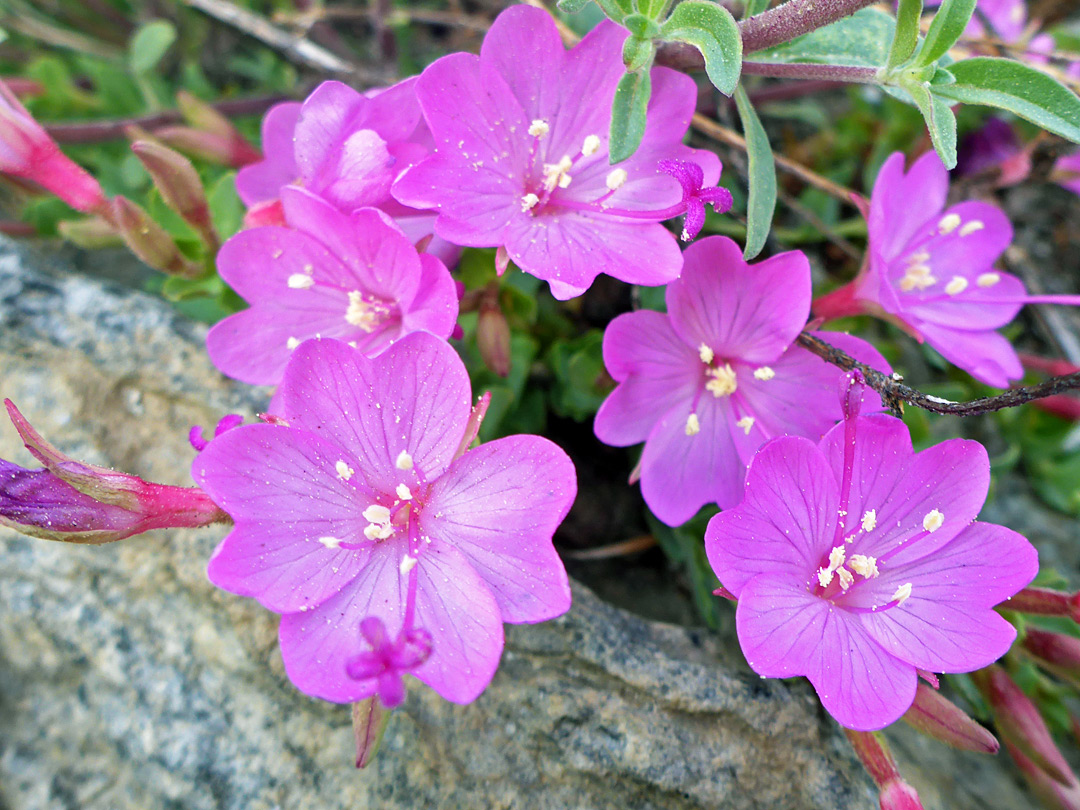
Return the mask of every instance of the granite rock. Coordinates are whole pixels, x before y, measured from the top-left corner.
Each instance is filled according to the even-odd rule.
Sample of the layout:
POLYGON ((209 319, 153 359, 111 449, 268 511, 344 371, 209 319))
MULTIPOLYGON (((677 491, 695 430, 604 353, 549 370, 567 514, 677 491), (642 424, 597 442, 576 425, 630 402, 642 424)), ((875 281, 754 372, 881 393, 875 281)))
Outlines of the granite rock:
MULTIPOLYGON (((527 808, 531 810, 854 809, 877 807, 874 788, 805 683, 761 680, 748 671, 730 641, 701 631, 651 622, 602 602, 578 585, 570 614, 549 624, 508 628, 506 654, 491 687, 470 707, 447 704, 417 687, 391 722, 381 754, 364 773, 353 770, 349 709, 303 697, 286 680, 276 645, 276 618, 252 602, 213 589, 203 568, 222 530, 158 532, 103 547, 77 547, 28 539, 0 530, 0 810, 210 808, 249 810, 324 808, 527 808)), ((230 384, 213 370, 202 348, 203 331, 156 299, 52 266, 37 254, 0 241, 0 394, 13 399, 44 435, 73 455, 168 483, 184 484, 193 453, 185 439, 190 424, 212 425, 227 412, 255 413, 266 401, 266 392, 230 384)), ((901 733, 898 754, 931 808, 1020 807, 1030 804, 1007 772, 991 759, 952 752, 901 733)), ((28 465, 32 462, 7 424, 0 429, 0 455, 28 465)))

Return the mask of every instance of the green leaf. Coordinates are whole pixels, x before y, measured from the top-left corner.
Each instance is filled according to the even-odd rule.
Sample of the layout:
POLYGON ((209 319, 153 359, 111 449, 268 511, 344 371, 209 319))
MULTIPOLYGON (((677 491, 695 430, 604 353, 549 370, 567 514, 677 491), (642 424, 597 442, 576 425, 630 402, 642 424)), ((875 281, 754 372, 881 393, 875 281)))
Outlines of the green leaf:
POLYGON ((659 35, 660 31, 660 27, 655 20, 641 13, 633 13, 625 17, 622 22, 623 27, 630 31, 631 35, 643 39, 651 39, 659 35))
POLYGON ((957 133, 955 117, 948 103, 931 93, 928 83, 912 82, 902 85, 911 96, 926 122, 933 146, 947 169, 955 168, 957 160, 957 133))
POLYGON ((557 6, 559 10, 569 14, 573 14, 582 10, 590 0, 558 0, 557 6))
POLYGON ((666 12, 671 0, 637 0, 636 6, 640 13, 653 20, 659 20, 662 15, 666 12))
POLYGON ((770 0, 749 0, 747 1, 743 17, 748 18, 756 15, 766 10, 770 4, 770 0))
POLYGON ((896 30, 888 56, 886 66, 889 70, 906 62, 912 55, 918 43, 920 28, 920 20, 923 8, 923 0, 900 0, 898 9, 896 30))
POLYGON ((933 19, 916 62, 916 66, 926 66, 943 57, 962 34, 973 14, 977 0, 944 0, 933 19))
POLYGON ((934 87, 934 94, 956 101, 993 107, 1006 110, 1068 140, 1080 143, 1080 99, 1070 90, 1045 73, 1016 61, 993 57, 978 57, 954 63, 948 68, 955 78, 955 84, 934 87))
POLYGON ((656 52, 656 46, 651 38, 641 38, 633 34, 624 41, 622 56, 625 68, 628 72, 647 71, 651 68, 656 52))
POLYGON ((207 196, 211 219, 221 239, 227 239, 238 231, 242 225, 245 208, 235 189, 235 172, 230 172, 220 177, 209 190, 207 196))
POLYGON ((746 139, 749 164, 749 193, 747 207, 747 233, 744 255, 746 259, 752 259, 762 250, 771 226, 777 198, 777 189, 774 159, 768 137, 754 109, 748 99, 744 89, 740 86, 736 90, 734 96, 746 139))
POLYGON ((596 0, 597 3, 608 17, 614 21, 620 23, 626 16, 634 11, 631 0, 596 0))
POLYGON ((772 48, 754 52, 754 62, 785 63, 808 63, 866 67, 880 67, 886 64, 890 44, 893 40, 896 22, 892 16, 875 8, 864 8, 854 14, 783 44, 772 48))
POLYGON ((646 126, 646 113, 651 92, 651 81, 649 69, 627 73, 619 80, 613 100, 609 143, 610 161, 613 165, 631 157, 640 145, 646 126))
POLYGON ((177 38, 176 28, 170 22, 163 20, 154 20, 140 27, 131 39, 129 46, 129 64, 133 72, 137 74, 146 73, 152 70, 160 61, 177 38))
POLYGON ((662 27, 662 36, 665 40, 684 42, 694 45, 702 54, 709 79, 718 90, 728 96, 734 91, 740 75, 742 56, 742 41, 737 23, 729 11, 718 4, 704 0, 685 0, 677 6, 662 27))

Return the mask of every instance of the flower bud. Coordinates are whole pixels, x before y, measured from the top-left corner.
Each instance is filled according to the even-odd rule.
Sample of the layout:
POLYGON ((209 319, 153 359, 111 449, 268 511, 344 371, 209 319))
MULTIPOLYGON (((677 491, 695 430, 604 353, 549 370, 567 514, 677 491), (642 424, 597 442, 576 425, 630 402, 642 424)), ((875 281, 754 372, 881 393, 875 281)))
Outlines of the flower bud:
POLYGON ((862 732, 845 729, 845 733, 860 760, 879 788, 879 801, 881 810, 923 810, 917 792, 903 780, 885 743, 884 738, 879 732, 862 732))
POLYGON ((1074 782, 1063 784, 1052 778, 1018 748, 1012 745, 1006 740, 1005 745, 1010 755, 1027 780, 1033 792, 1046 807, 1058 810, 1080 810, 1080 783, 1074 782))
POLYGON ((176 96, 179 109, 186 120, 192 127, 216 138, 216 143, 225 145, 224 154, 228 155, 227 165, 237 168, 262 160, 262 153, 248 142, 228 119, 211 106, 186 91, 179 91, 176 96))
POLYGON ((1000 666, 993 665, 985 669, 972 673, 971 677, 993 709, 998 730, 1004 740, 1022 753, 1051 778, 1064 785, 1075 782, 1076 778, 1053 740, 1049 730, 1037 707, 1000 666))
POLYGON ((0 171, 21 178, 31 180, 54 194, 75 209, 87 213, 103 212, 107 204, 99 183, 88 173, 63 154, 56 143, 30 114, 6 85, 0 81, 0 171))
POLYGON ((1005 609, 1034 615, 1063 616, 1071 618, 1080 624, 1080 592, 1072 593, 1037 587, 1028 587, 1014 595, 1001 605, 1005 609))
POLYGON ((511 366, 511 333, 509 325, 499 305, 497 287, 493 293, 485 293, 480 302, 476 334, 477 346, 485 365, 493 372, 502 377, 508 376, 511 366))
POLYGON ((391 714, 381 703, 377 695, 352 704, 352 717, 354 734, 356 745, 356 767, 361 770, 370 763, 378 751, 391 714))
POLYGON ((922 733, 954 747, 975 752, 993 754, 999 750, 999 743, 993 735, 954 704, 924 683, 919 683, 914 702, 903 718, 911 726, 922 733))
POLYGON ((241 138, 239 140, 185 126, 166 126, 155 130, 153 134, 155 138, 177 150, 191 156, 213 163, 233 168, 240 168, 260 160, 262 155, 241 138))
POLYGON ((1037 659, 1040 663, 1062 678, 1080 686, 1080 639, 1070 636, 1046 631, 1036 628, 1028 628, 1022 644, 1023 648, 1037 659))
POLYGON ((197 278, 203 270, 197 263, 186 258, 170 235, 138 205, 119 195, 111 201, 112 219, 129 249, 149 266, 162 272, 187 278, 197 278))
POLYGON ((71 459, 42 438, 9 400, 4 400, 10 417, 28 450, 45 466, 32 471, 0 459, 0 524, 33 537, 77 543, 99 544, 118 540, 156 528, 195 527, 228 521, 228 516, 200 489, 153 484, 134 476, 71 459))
POLYGON ((923 810, 923 806, 915 789, 907 783, 900 779, 894 779, 882 786, 879 795, 879 803, 881 810, 923 810))
POLYGON ((182 155, 166 146, 149 141, 140 140, 132 144, 132 149, 147 170, 165 202, 198 232, 206 245, 212 250, 216 250, 218 238, 211 220, 210 211, 201 180, 190 161, 182 155))
POLYGON ((100 217, 95 216, 78 220, 66 220, 58 223, 57 228, 61 235, 68 241, 79 247, 90 250, 117 246, 123 244, 121 237, 111 223, 100 217))

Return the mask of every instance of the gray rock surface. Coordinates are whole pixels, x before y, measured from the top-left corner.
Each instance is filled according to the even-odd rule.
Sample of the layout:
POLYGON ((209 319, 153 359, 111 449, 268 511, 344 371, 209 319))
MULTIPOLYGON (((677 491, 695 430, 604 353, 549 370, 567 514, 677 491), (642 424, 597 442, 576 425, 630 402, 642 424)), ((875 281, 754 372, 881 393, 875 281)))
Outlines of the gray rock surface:
MULTIPOLYGON (((876 808, 874 788, 805 684, 761 680, 749 673, 731 643, 699 631, 647 621, 603 603, 579 586, 571 613, 554 623, 510 628, 502 666, 488 691, 470 707, 449 705, 417 686, 392 722, 381 754, 366 772, 353 770, 349 709, 309 699, 289 686, 276 649, 276 618, 250 601, 215 590, 205 579, 204 565, 222 530, 159 532, 104 547, 74 547, 0 533, 0 810, 210 808, 257 810, 317 808, 517 808, 570 810, 876 808)), ((222 413, 257 411, 266 393, 231 385, 213 370, 202 351, 201 331, 152 298, 48 267, 38 255, 0 241, 0 394, 14 399, 43 434, 72 455, 169 483, 184 484, 192 453, 184 438, 190 424, 212 425, 222 413)), ((1000 761, 955 753, 901 732, 897 751, 930 808, 1016 808, 1030 805, 1000 761)), ((31 465, 10 425, 0 426, 0 456, 31 465)))

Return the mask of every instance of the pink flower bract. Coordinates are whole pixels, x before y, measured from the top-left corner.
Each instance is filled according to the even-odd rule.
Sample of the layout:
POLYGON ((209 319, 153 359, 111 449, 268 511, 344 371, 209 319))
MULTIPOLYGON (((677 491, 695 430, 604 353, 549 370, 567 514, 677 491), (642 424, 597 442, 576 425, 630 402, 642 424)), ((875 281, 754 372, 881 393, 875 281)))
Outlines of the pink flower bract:
POLYGON ((476 698, 493 676, 503 645, 503 622, 537 622, 562 614, 571 604, 567 577, 550 539, 575 498, 576 486, 573 464, 555 444, 536 436, 509 436, 461 453, 470 417, 470 384, 463 364, 449 344, 426 333, 407 335, 373 360, 337 340, 312 340, 301 345, 290 360, 277 399, 285 425, 238 426, 213 440, 193 463, 193 477, 235 521, 235 528, 220 544, 209 564, 210 580, 228 591, 257 598, 265 607, 282 614, 280 646, 289 678, 305 693, 336 702, 358 701, 395 686, 379 675, 401 676, 403 667, 448 700, 465 703, 476 698))
POLYGON ((658 168, 661 159, 698 162, 706 187, 717 184, 721 165, 714 154, 682 145, 697 100, 696 85, 689 77, 664 68, 653 69, 647 129, 635 155, 613 167, 609 164, 608 137, 616 83, 625 72, 620 54, 627 31, 605 20, 571 50, 565 50, 553 20, 541 9, 517 6, 502 12, 487 33, 479 56, 459 52, 438 60, 426 69, 417 83, 417 94, 438 151, 409 170, 393 187, 393 195, 404 204, 439 210, 435 231, 451 242, 467 246, 501 246, 521 269, 549 282, 554 297, 564 300, 581 294, 601 272, 631 283, 658 285, 677 278, 681 264, 678 244, 660 222, 685 211, 681 182, 658 168))
POLYGON ((918 669, 933 672, 967 672, 990 664, 1008 650, 1017 632, 992 608, 1024 587, 1038 572, 1037 552, 1025 538, 1003 526, 973 522, 986 497, 990 478, 988 457, 980 444, 954 439, 915 454, 906 425, 893 417, 875 415, 847 419, 816 444, 800 437, 782 437, 765 444, 749 466, 743 502, 711 519, 705 538, 708 559, 723 585, 738 598, 736 625, 742 649, 753 670, 766 677, 808 676, 827 710, 845 727, 862 731, 882 728, 898 719, 914 701, 918 669))

